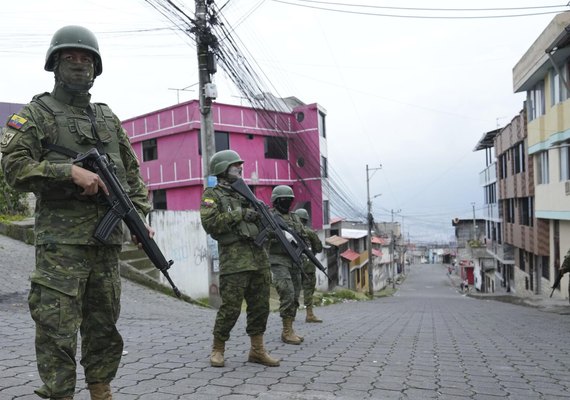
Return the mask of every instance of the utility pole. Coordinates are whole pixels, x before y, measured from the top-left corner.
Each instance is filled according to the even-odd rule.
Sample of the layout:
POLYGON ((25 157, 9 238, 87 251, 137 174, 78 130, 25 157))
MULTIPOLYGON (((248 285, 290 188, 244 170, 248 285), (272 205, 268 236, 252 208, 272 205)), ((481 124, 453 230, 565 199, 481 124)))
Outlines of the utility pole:
POLYGON ((395 275, 394 255, 395 248, 394 221, 394 213, 400 213, 401 209, 396 210, 396 211, 392 209, 391 212, 391 236, 390 257, 390 261, 392 273, 392 288, 396 289, 395 288, 395 275))
MULTIPOLYGON (((373 218, 371 210, 372 206, 370 195, 369 182, 371 177, 369 175, 369 171, 375 171, 381 169, 381 165, 377 168, 369 168, 368 163, 366 166, 366 176, 367 198, 367 220, 368 234, 367 238, 368 256, 368 291, 370 296, 372 297, 374 292, 373 287, 373 264, 372 241, 372 232, 373 218)), ((381 195, 377 195, 373 197, 377 197, 381 195)))
POLYGON ((196 0, 196 28, 197 50, 199 73, 199 98, 201 117, 201 128, 202 166, 203 184, 204 188, 208 187, 208 179, 209 175, 208 166, 210 158, 215 152, 215 137, 211 110, 212 102, 217 96, 215 85, 211 84, 211 75, 216 72, 215 54, 211 50, 217 46, 217 38, 212 34, 208 25, 207 16, 207 8, 205 0, 196 0))
POLYGON ((477 239, 476 230, 476 225, 475 208, 475 202, 472 202, 471 205, 472 205, 473 213, 473 224, 472 231, 473 229, 472 239, 475 240, 477 239))
MULTIPOLYGON (((201 117, 200 122, 200 135, 201 143, 203 187, 206 188, 215 184, 213 179, 209 178, 209 160, 215 152, 215 136, 211 109, 213 100, 217 97, 216 87, 211 82, 211 75, 216 73, 216 61, 213 51, 218 45, 217 38, 212 33, 209 26, 207 5, 205 0, 196 0, 195 25, 194 32, 196 36, 199 74, 199 100, 201 117)), ((207 240, 208 247, 207 256, 209 271, 209 298, 211 306, 218 307, 222 304, 219 292, 219 258, 217 242, 208 235, 207 240)), ((212 2, 208 0, 208 5, 212 2)))

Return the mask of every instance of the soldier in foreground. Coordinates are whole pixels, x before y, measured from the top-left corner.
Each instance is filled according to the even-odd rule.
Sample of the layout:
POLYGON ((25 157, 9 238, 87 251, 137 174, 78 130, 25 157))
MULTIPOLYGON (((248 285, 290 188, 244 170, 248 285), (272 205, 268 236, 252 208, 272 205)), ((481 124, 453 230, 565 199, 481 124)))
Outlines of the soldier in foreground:
POLYGON ((225 150, 212 155, 209 166, 210 174, 215 175, 219 181, 214 188, 207 188, 203 193, 200 211, 201 221, 205 231, 218 241, 220 262, 220 292, 222 303, 217 313, 213 334, 213 344, 210 362, 213 367, 224 367, 225 342, 230 338, 230 333, 238 319, 244 298, 247 305, 247 320, 246 333, 250 336, 251 344, 248 361, 268 366, 279 366, 279 360, 271 357, 265 350, 263 338, 270 310, 269 302, 271 278, 267 248, 255 245, 254 240, 259 233, 259 215, 248 201, 232 189, 230 185, 241 177, 243 161, 235 151, 225 150))
MULTIPOLYGON (((72 153, 83 153, 96 148, 113 162, 120 180, 140 215, 144 217, 150 210, 145 186, 140 176, 138 161, 118 118, 106 104, 90 102, 90 88, 103 69, 97 40, 92 32, 80 26, 66 26, 55 32, 47 53, 44 69, 55 73, 55 85, 52 92, 38 95, 18 113, 10 118, 1 143, 2 165, 7 182, 15 189, 36 194, 35 227, 36 267, 31 276, 31 288, 28 300, 31 315, 36 325, 36 351, 38 371, 43 384, 35 393, 42 398, 73 400, 76 384, 77 332, 81 334, 81 361, 92 400, 112 400, 110 383, 115 376, 122 356, 123 340, 115 325, 119 317, 121 286, 118 261, 122 243, 122 228, 116 228, 105 245, 92 236, 100 218, 110 209, 101 194, 109 194, 105 184, 97 174, 73 163, 72 153)), ((154 232, 147 226, 151 238, 154 232)))
MULTIPOLYGON (((273 240, 270 247, 270 260, 273 282, 280 299, 280 305, 279 309, 282 320, 283 326, 281 338, 284 343, 298 345, 305 339, 301 336, 297 335, 294 330, 293 325, 299 305, 299 301, 301 286, 301 267, 296 265, 278 242, 273 240)), ((289 211, 294 199, 294 194, 291 187, 284 185, 279 185, 273 189, 271 197, 271 202, 273 206, 273 212, 278 213, 288 226, 298 233, 298 235, 304 239, 307 237, 302 223, 298 216, 294 213, 289 211)))
MULTIPOLYGON (((306 259, 303 266, 305 274, 302 274, 302 282, 304 302, 306 309, 306 317, 305 321, 309 323, 320 323, 323 321, 315 316, 313 310, 313 305, 314 301, 313 297, 316 284, 316 267, 310 260, 306 259)), ((301 208, 294 211, 304 225, 309 240, 309 244, 312 252, 315 254, 322 252, 323 248, 322 244, 316 232, 309 227, 309 217, 308 213, 305 209, 301 208)))

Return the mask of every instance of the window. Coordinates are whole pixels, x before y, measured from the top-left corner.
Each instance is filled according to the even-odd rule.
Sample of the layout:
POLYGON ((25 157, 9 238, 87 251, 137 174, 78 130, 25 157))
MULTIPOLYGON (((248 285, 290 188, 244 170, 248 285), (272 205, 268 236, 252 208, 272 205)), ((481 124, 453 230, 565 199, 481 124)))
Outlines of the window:
MULTIPOLYGON (((551 105, 553 106, 561 102, 565 101, 568 97, 568 93, 563 80, 556 70, 557 69, 551 69, 551 105)), ((559 69, 560 71, 567 81, 568 73, 568 64, 559 69)))
POLYGON ((329 200, 324 200, 323 203, 323 225, 328 225, 330 222, 329 200))
POLYGON ((270 159, 281 159, 286 160, 288 155, 287 139, 281 137, 267 136, 265 138, 265 158, 270 159))
POLYGON ((321 136, 324 138, 326 138, 326 129, 325 118, 326 116, 323 112, 319 111, 318 114, 318 127, 320 136, 321 136))
POLYGON ((544 85, 544 81, 541 81, 532 89, 527 92, 527 98, 528 116, 529 122, 539 117, 544 114, 545 106, 544 85))
POLYGON ((493 184, 485 186, 484 191, 484 196, 485 204, 495 204, 497 200, 496 199, 496 183, 493 183, 493 184))
POLYGON ((505 152, 504 154, 503 154, 499 156, 498 165, 498 169, 499 179, 505 179, 507 176, 507 157, 505 152))
MULTIPOLYGON (((226 150, 230 149, 229 140, 229 133, 227 132, 222 132, 216 131, 215 134, 215 152, 226 150)), ((198 147, 199 155, 202 155, 202 152, 201 135, 199 131, 198 136, 198 147)))
POLYGON ((519 199, 519 216, 520 224, 526 226, 533 226, 533 197, 525 197, 519 199))
POLYGON ((504 219, 505 217, 505 222, 512 223, 516 222, 515 221, 515 212, 514 199, 510 198, 510 199, 505 200, 505 212, 504 219))
POLYGON ((160 189, 152 191, 152 198, 153 208, 156 210, 166 210, 167 208, 167 201, 166 190, 160 189))
POLYGON ((513 154, 513 164, 514 172, 515 174, 520 173, 525 171, 525 161, 524 142, 520 142, 512 148, 513 154))
POLYGON ((537 162, 537 184, 549 184, 549 170, 548 151, 543 151, 536 154, 537 162))
POLYGON ((143 161, 149 161, 158 159, 157 143, 157 139, 150 139, 142 142, 143 156, 143 161))
POLYGON ((559 150, 560 154, 560 181, 565 181, 570 180, 570 142, 564 142, 559 150))
POLYGON ((326 178, 328 177, 328 161, 326 157, 321 156, 321 177, 326 178))

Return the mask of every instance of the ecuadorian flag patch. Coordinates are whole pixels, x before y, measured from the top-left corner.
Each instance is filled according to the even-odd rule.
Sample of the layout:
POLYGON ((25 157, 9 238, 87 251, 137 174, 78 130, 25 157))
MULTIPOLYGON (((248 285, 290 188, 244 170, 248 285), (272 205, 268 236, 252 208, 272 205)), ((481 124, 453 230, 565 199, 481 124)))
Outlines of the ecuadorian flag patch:
POLYGON ((20 129, 27 121, 28 120, 16 114, 13 114, 7 124, 8 126, 16 129, 20 129))
POLYGON ((214 199, 208 198, 204 198, 202 202, 202 206, 207 207, 212 207, 216 204, 215 203, 214 199))

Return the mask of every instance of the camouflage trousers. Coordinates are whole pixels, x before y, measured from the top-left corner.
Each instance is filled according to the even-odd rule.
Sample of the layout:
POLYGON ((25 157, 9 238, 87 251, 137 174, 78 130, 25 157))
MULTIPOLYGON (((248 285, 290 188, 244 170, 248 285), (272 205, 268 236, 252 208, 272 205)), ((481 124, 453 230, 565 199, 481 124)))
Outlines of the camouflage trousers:
POLYGON ((229 339, 231 331, 235 325, 240 315, 243 301, 245 299, 247 308, 246 309, 247 320, 246 325, 246 332, 248 336, 261 335, 265 332, 270 309, 269 308, 269 302, 271 279, 271 275, 269 269, 239 272, 228 274, 220 275, 220 294, 222 302, 220 307, 217 313, 213 333, 214 337, 224 342, 229 339))
POLYGON ((302 281, 304 304, 307 307, 313 307, 313 297, 315 289, 316 283, 316 275, 315 271, 309 272, 305 271, 305 276, 301 274, 302 281))
POLYGON ((295 318, 299 304, 299 300, 301 288, 301 274, 300 269, 293 265, 271 264, 272 279, 280 300, 280 305, 279 309, 281 318, 295 318))
POLYGON ((88 383, 109 382, 114 378, 122 355, 123 341, 115 325, 119 317, 121 285, 118 263, 120 246, 90 246, 50 244, 36 246, 36 267, 31 276, 31 288, 28 300, 31 315, 36 325, 35 343, 38 371, 43 384, 35 393, 42 398, 56 398, 74 395, 76 383, 76 357, 78 330, 81 336, 81 363, 88 383))

